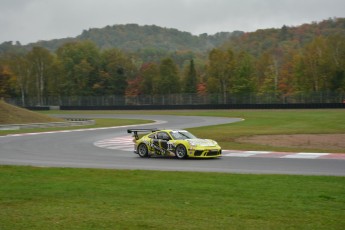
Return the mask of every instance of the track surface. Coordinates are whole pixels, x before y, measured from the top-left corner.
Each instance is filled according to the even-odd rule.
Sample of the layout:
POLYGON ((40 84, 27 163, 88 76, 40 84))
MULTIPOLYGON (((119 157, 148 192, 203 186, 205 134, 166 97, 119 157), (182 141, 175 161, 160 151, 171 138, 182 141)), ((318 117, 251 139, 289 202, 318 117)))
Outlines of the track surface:
MULTIPOLYGON (((186 159, 188 160, 180 160, 169 158, 153 158, 143 159, 128 151, 113 149, 101 148, 93 144, 112 138, 119 138, 124 136, 128 127, 113 127, 113 128, 59 132, 54 132, 20 135, 13 135, 0 137, 0 164, 5 165, 26 165, 52 167, 108 168, 117 169, 138 169, 151 170, 184 171, 222 172, 237 173, 285 174, 322 175, 332 175, 345 176, 345 160, 325 159, 304 159, 282 158, 269 158, 255 157, 251 158, 237 157, 223 157, 218 159, 204 160, 186 159)), ((235 118, 221 118, 186 116, 155 116, 133 115, 73 115, 80 118, 81 117, 126 118, 156 120, 156 124, 145 125, 144 128, 186 128, 236 122, 242 120, 235 118)))

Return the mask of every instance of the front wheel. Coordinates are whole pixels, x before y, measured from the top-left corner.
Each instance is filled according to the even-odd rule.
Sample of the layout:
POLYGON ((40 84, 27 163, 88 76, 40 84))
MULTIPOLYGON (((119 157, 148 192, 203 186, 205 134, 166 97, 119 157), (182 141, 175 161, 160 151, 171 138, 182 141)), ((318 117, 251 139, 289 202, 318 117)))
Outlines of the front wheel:
POLYGON ((146 145, 147 144, 142 143, 138 146, 137 151, 139 156, 142 157, 147 157, 148 155, 148 149, 146 145))
POLYGON ((185 146, 181 144, 177 146, 175 150, 175 154, 178 159, 188 158, 187 157, 187 151, 185 146))

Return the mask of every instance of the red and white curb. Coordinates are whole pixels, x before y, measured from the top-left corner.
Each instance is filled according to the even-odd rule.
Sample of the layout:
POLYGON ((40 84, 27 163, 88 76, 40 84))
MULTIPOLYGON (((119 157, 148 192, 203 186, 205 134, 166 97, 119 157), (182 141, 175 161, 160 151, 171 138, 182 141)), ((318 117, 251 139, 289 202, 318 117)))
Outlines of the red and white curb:
MULTIPOLYGON (((272 158, 276 158, 307 159, 330 159, 345 160, 345 153, 309 153, 301 152, 297 153, 287 152, 260 151, 252 151, 230 150, 222 150, 222 157, 245 157, 272 158)), ((124 136, 102 140, 93 143, 95 146, 108 149, 126 151, 134 151, 133 137, 129 136, 124 136)))
POLYGON ((251 157, 272 158, 281 158, 302 159, 334 159, 345 160, 345 154, 339 153, 313 153, 301 152, 297 153, 287 152, 282 152, 260 151, 252 151, 230 150, 223 150, 222 154, 223 156, 238 157, 251 157))
POLYGON ((125 136, 123 137, 119 137, 108 139, 98 141, 93 143, 95 146, 108 149, 127 151, 134 151, 134 146, 133 137, 129 136, 125 136))

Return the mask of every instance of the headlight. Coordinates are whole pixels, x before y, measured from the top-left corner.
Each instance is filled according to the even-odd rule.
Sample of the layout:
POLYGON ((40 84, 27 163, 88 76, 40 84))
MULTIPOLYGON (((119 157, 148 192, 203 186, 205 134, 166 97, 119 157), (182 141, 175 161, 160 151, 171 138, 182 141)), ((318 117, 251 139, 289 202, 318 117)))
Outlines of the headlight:
POLYGON ((189 144, 193 147, 195 147, 197 144, 194 142, 190 140, 187 140, 189 144))

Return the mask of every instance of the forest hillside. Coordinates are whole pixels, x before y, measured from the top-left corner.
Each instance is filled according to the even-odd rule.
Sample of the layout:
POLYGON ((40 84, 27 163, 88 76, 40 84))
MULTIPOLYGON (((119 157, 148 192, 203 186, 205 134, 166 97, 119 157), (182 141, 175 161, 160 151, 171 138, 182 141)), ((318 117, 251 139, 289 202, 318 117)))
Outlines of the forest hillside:
POLYGON ((292 27, 283 24, 281 28, 264 29, 249 33, 239 32, 223 32, 212 35, 203 34, 198 36, 176 30, 154 26, 140 26, 135 24, 108 26, 104 28, 86 30, 80 35, 74 38, 59 39, 48 41, 42 41, 24 46, 18 43, 6 42, 0 45, 0 97, 15 98, 17 104, 32 105, 90 104, 91 96, 95 97, 92 103, 124 104, 129 103, 166 103, 166 99, 159 100, 152 97, 167 95, 179 95, 171 103, 183 103, 181 95, 191 94, 189 102, 206 103, 263 103, 336 102, 343 101, 345 97, 345 18, 331 18, 326 20, 292 27), (200 96, 206 97, 200 102, 200 96))

